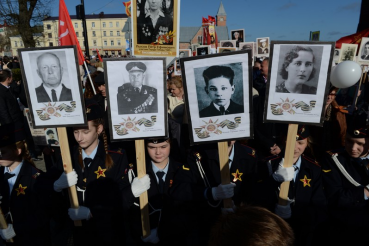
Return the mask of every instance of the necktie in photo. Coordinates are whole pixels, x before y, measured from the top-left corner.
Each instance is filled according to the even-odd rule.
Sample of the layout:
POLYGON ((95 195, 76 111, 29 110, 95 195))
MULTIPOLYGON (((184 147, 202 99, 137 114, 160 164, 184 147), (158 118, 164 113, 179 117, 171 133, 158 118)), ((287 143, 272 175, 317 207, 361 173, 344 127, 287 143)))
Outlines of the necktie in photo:
POLYGON ((163 194, 164 190, 164 182, 163 177, 165 173, 161 171, 157 171, 159 172, 156 172, 156 174, 159 180, 159 190, 160 194, 163 194))
POLYGON ((7 180, 15 176, 15 174, 12 174, 8 172, 7 171, 4 175, 4 180, 7 180))
POLYGON ((220 106, 219 109, 219 110, 221 114, 221 115, 225 115, 225 110, 224 106, 220 106))
POLYGON ((53 88, 51 91, 52 91, 52 98, 53 102, 57 102, 57 99, 56 92, 53 88))

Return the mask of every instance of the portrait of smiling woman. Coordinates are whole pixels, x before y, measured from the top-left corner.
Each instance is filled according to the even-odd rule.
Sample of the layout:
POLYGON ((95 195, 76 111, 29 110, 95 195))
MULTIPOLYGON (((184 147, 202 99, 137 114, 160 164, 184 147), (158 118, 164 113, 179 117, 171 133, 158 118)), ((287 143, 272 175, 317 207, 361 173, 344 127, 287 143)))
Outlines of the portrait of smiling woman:
POLYGON ((286 53, 284 59, 282 67, 279 73, 284 81, 276 85, 276 92, 285 93, 310 94, 316 94, 317 88, 314 86, 308 84, 308 82, 314 78, 316 70, 314 66, 315 66, 315 58, 313 50, 309 47, 303 46, 295 46, 286 53))

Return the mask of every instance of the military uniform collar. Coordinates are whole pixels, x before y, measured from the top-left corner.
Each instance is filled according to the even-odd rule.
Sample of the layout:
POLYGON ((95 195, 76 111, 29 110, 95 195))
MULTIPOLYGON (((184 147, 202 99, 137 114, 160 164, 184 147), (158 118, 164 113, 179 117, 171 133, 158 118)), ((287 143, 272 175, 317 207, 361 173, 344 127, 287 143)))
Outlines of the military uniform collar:
POLYGON ((152 12, 150 11, 147 12, 145 16, 145 18, 149 17, 152 18, 165 17, 164 13, 160 10, 159 11, 158 17, 154 17, 152 16, 152 12))

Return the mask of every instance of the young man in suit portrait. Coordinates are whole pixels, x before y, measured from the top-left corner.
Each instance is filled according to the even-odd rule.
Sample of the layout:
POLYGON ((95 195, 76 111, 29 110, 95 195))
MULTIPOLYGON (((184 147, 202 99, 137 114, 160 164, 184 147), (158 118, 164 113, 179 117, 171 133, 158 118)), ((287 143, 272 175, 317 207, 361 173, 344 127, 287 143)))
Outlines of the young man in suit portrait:
POLYGON ((37 59, 37 75, 41 78, 42 82, 40 86, 35 89, 38 103, 50 102, 67 101, 73 101, 71 89, 67 88, 64 84, 61 83, 62 79, 63 71, 63 67, 61 66, 59 58, 55 54, 47 52, 41 55, 37 59))
POLYGON ((361 59, 365 60, 369 60, 369 40, 368 43, 367 41, 362 49, 362 54, 361 59))
POLYGON ((205 108, 200 111, 200 118, 207 117, 223 115, 242 113, 245 111, 243 105, 240 105, 231 100, 231 98, 235 91, 234 78, 234 72, 231 67, 223 66, 219 66, 215 65, 217 66, 212 66, 204 70, 203 75, 206 84, 205 89, 206 92, 212 101, 209 106, 205 108))

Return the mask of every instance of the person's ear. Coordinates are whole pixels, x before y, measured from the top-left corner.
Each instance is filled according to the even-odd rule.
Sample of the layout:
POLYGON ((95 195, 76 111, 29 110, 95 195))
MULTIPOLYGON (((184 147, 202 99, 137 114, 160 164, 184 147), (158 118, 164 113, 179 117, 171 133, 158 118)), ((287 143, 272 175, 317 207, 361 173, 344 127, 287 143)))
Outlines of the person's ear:
POLYGON ((99 136, 103 131, 104 129, 103 130, 103 125, 101 124, 100 123, 98 127, 97 128, 97 132, 99 136))
POLYGON ((233 85, 231 87, 233 92, 234 90, 235 92, 235 85, 233 85))
POLYGON ((17 154, 19 157, 22 153, 22 149, 18 148, 17 149, 17 154))

